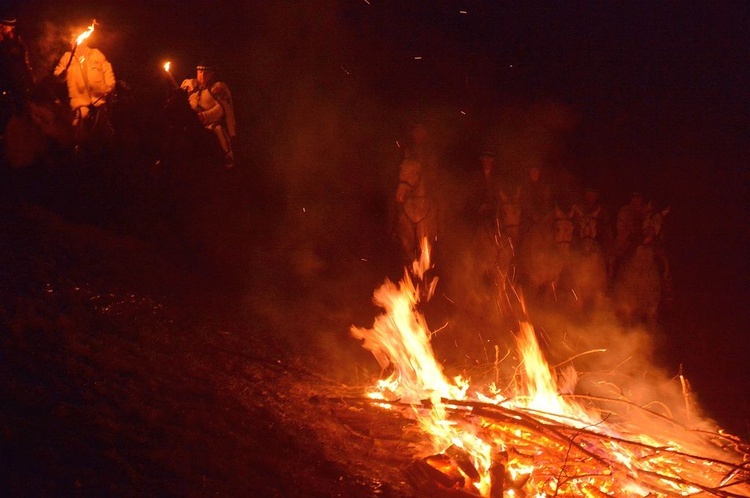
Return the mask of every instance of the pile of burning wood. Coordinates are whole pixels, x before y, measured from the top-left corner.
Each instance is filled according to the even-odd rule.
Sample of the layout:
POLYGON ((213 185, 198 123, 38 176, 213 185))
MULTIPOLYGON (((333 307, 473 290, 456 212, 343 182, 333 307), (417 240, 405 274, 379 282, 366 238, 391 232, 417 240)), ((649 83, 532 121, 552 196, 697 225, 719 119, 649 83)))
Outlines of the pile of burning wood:
MULTIPOLYGON (((562 422, 553 414, 531 413, 487 403, 444 400, 458 424, 471 424, 478 427, 487 439, 495 443, 489 470, 490 483, 488 496, 495 498, 510 496, 750 496, 750 446, 729 434, 696 431, 680 428, 672 434, 682 432, 687 440, 700 440, 714 450, 706 454, 689 453, 681 449, 682 445, 660 442, 642 434, 607 435, 593 427, 580 427, 572 421, 562 422)), ((411 483, 419 490, 429 495, 462 496, 483 496, 480 471, 469 453, 459 445, 452 445, 442 452, 416 460, 406 469, 411 483)))
POLYGON ((429 267, 429 248, 423 244, 423 254, 398 285, 387 280, 375 293, 374 301, 386 311, 375 319, 372 329, 352 328, 352 333, 390 375, 368 390, 367 397, 352 401, 412 419, 432 443, 405 468, 410 484, 426 496, 491 497, 613 496, 654 497, 681 496, 750 496, 750 445, 720 430, 694 429, 623 398, 610 399, 568 394, 557 385, 555 372, 547 364, 537 342, 533 326, 521 322, 517 340, 522 373, 512 393, 501 393, 496 389, 478 389, 469 397, 469 383, 459 377, 452 380, 445 377, 433 354, 425 320, 418 311, 417 303, 434 290, 434 282, 424 283, 424 273, 429 267))

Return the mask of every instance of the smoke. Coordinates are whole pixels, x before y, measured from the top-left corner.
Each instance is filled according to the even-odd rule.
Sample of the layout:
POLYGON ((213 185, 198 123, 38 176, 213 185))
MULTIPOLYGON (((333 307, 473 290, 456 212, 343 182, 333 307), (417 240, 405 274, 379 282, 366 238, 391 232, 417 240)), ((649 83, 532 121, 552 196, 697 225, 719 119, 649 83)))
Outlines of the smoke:
MULTIPOLYGON (((50 1, 49 19, 40 23, 38 36, 26 36, 38 78, 49 73, 73 40, 95 16, 101 23, 91 41, 112 61, 117 77, 132 70, 161 72, 157 56, 173 52, 181 74, 187 77, 192 63, 205 54, 215 54, 234 96, 239 125, 238 164, 245 169, 248 202, 257 213, 241 205, 233 214, 201 205, 204 243, 221 270, 265 289, 248 294, 248 306, 268 319, 282 344, 307 352, 344 379, 377 366, 348 334, 350 325, 369 326, 376 311, 371 304, 371 294, 385 277, 399 278, 402 271, 399 249, 392 238, 391 221, 398 168, 409 127, 419 120, 428 126, 441 157, 434 184, 441 224, 436 250, 437 297, 425 306, 431 326, 441 331, 435 335, 436 349, 450 367, 493 374, 493 361, 513 350, 513 320, 519 316, 512 306, 497 309, 498 284, 476 276, 484 266, 469 243, 473 235, 461 213, 474 201, 469 177, 479 170, 478 153, 489 146, 497 151, 499 167, 511 184, 522 182, 531 167, 540 167, 562 205, 571 200, 578 188, 578 180, 570 172, 568 137, 578 129, 578 109, 555 101, 512 101, 482 113, 497 114, 478 130, 475 116, 460 114, 461 107, 441 74, 464 82, 463 73, 435 54, 431 60, 442 67, 431 72, 427 63, 417 67, 411 52, 425 47, 399 47, 404 40, 418 45, 411 37, 392 33, 375 38, 384 27, 399 24, 410 34, 412 26, 399 19, 353 20, 323 0, 310 2, 239 2, 219 8, 207 1, 176 7, 149 4, 147 11, 107 2, 87 13, 84 3, 71 12, 50 1), (59 16, 71 14, 78 21, 59 20, 59 16)), ((606 348, 608 352, 579 356, 572 362, 579 372, 579 391, 612 396, 614 387, 643 405, 661 399, 677 414, 686 403, 673 375, 654 367, 655 331, 623 327, 607 306, 604 311, 573 315, 536 312, 533 318, 555 364, 588 350, 606 348)), ((357 7, 375 12, 366 1, 357 7)))
POLYGON ((69 51, 71 46, 71 41, 74 37, 71 31, 71 27, 65 27, 48 20, 44 20, 41 25, 41 33, 34 39, 34 43, 29 47, 31 59, 35 61, 32 67, 34 71, 34 76, 37 81, 49 76, 65 51, 69 51))

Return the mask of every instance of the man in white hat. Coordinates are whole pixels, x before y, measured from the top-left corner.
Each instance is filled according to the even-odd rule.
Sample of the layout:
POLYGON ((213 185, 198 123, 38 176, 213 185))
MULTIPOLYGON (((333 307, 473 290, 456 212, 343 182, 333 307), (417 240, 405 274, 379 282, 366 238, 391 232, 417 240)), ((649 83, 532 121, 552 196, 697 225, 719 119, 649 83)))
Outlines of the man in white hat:
POLYGON ((208 129, 214 132, 224 153, 224 166, 231 169, 234 165, 234 156, 232 146, 232 140, 235 136, 235 122, 231 92, 225 83, 217 80, 216 69, 213 65, 202 63, 196 67, 196 78, 184 80, 180 87, 188 92, 188 99, 191 107, 196 113, 202 124, 208 129))

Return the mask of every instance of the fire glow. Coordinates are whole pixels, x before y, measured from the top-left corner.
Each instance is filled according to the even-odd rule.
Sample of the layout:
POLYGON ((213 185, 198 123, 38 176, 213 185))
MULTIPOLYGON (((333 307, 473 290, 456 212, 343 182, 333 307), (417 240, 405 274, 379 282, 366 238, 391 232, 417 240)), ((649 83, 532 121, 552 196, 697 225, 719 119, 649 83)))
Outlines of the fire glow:
POLYGON ((563 395, 560 390, 570 391, 571 385, 562 389, 538 344, 532 324, 521 322, 516 339, 521 364, 511 392, 502 393, 492 385, 478 390, 463 378, 448 379, 433 353, 430 332, 417 304, 432 297, 438 279, 428 280, 424 277, 431 267, 429 246, 424 240, 420 257, 397 285, 388 280, 374 292, 374 302, 386 311, 377 317, 371 329, 352 327, 351 332, 374 356, 388 377, 379 381, 367 393, 373 404, 387 410, 402 409, 413 416, 421 430, 431 438, 431 454, 420 456, 406 471, 413 485, 428 494, 454 493, 458 496, 478 496, 494 498, 525 496, 545 497, 558 496, 750 496, 750 449, 738 438, 722 433, 689 429, 668 418, 622 399, 601 400, 602 407, 594 407, 595 397, 563 395), (607 407, 617 403, 649 420, 649 434, 607 407))
POLYGON ((173 75, 171 71, 171 61, 168 61, 163 64, 163 69, 167 75, 172 86, 176 88, 178 87, 177 82, 173 75))
POLYGON ((77 37, 75 42, 76 46, 77 46, 81 45, 84 41, 90 37, 94 30, 96 23, 97 25, 96 20, 93 20, 91 24, 88 28, 77 37))

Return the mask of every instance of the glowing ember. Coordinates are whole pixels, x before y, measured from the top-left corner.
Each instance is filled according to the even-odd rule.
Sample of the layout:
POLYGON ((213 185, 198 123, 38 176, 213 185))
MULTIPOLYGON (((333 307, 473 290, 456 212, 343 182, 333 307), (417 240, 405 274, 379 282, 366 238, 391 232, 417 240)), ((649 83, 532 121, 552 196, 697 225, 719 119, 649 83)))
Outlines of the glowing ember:
POLYGON ((750 496, 750 462, 748 446, 731 435, 687 429, 667 418, 623 399, 607 400, 562 394, 554 373, 543 356, 531 323, 520 323, 517 346, 521 363, 513 391, 504 396, 491 388, 468 395, 469 383, 460 378, 448 379, 433 354, 426 320, 418 310, 419 300, 431 298, 437 281, 424 278, 430 267, 429 245, 423 240, 421 256, 398 284, 387 280, 374 294, 374 302, 385 310, 369 329, 353 327, 351 331, 375 357, 388 378, 380 380, 368 394, 374 405, 389 410, 408 408, 432 442, 431 452, 409 469, 412 482, 431 482, 431 489, 455 490, 491 498, 526 496, 642 496, 750 496), (648 434, 632 432, 633 423, 610 408, 591 408, 595 400, 608 407, 619 402, 626 412, 637 412, 648 419, 648 434))
POLYGON ((78 46, 82 44, 86 39, 90 37, 94 30, 96 23, 97 25, 96 20, 92 20, 92 22, 85 31, 80 34, 76 39, 75 45, 78 46))
POLYGON ((164 70, 168 73, 170 73, 171 62, 170 61, 166 61, 163 66, 164 70))

